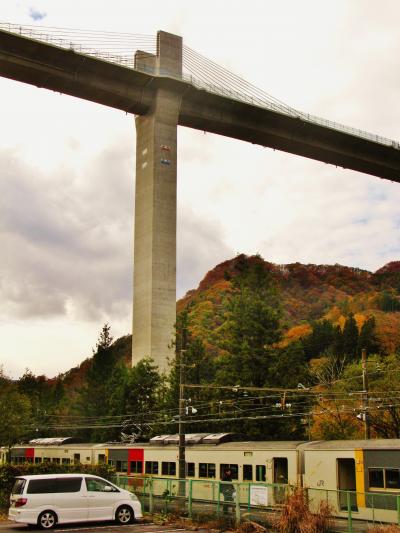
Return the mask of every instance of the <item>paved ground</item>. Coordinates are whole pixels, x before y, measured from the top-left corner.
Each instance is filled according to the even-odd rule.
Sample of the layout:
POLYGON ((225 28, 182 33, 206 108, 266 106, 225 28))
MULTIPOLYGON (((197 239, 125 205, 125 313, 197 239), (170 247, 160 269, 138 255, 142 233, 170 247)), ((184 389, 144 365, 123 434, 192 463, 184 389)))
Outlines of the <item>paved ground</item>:
MULTIPOLYGON (((144 524, 136 523, 136 524, 120 526, 113 523, 100 522, 98 523, 87 523, 80 525, 75 524, 71 525, 61 525, 55 528, 56 533, 72 533, 76 532, 105 533, 176 533, 187 531, 185 529, 179 528, 173 528, 169 526, 161 526, 153 524, 144 524)), ((34 531, 41 531, 42 530, 29 528, 23 524, 18 524, 10 522, 2 522, 0 525, 0 533, 12 533, 34 531)), ((200 529, 198 533, 203 533, 200 529)))

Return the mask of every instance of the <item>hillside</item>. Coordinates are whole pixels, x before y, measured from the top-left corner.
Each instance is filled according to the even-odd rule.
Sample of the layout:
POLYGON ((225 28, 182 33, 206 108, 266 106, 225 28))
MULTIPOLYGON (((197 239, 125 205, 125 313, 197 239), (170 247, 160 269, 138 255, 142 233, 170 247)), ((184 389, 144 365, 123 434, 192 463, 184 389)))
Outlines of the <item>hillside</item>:
POLYGON ((284 318, 285 336, 288 342, 301 337, 310 332, 310 322, 324 318, 342 326, 348 313, 353 313, 360 328, 367 317, 373 316, 376 321, 376 333, 384 351, 388 353, 393 352, 400 344, 400 261, 390 263, 373 273, 360 269, 338 265, 320 265, 295 263, 283 265, 278 265, 264 261, 261 257, 240 255, 218 265, 207 273, 197 289, 188 292, 177 304, 178 311, 188 307, 194 335, 202 337, 210 349, 214 347, 219 328, 223 322, 222 309, 223 298, 232 290, 231 280, 238 274, 238 266, 243 262, 262 262, 265 268, 269 272, 279 291, 284 318))
MULTIPOLYGON (((207 273, 196 289, 190 291, 177 302, 177 313, 187 308, 189 312, 191 334, 202 339, 211 356, 218 354, 218 343, 224 319, 223 301, 232 290, 232 279, 237 275, 239 266, 243 263, 261 262, 270 274, 279 292, 283 311, 285 338, 282 344, 286 344, 305 336, 311 332, 310 322, 325 318, 343 327, 346 316, 353 312, 360 328, 366 318, 371 316, 375 317, 377 337, 384 353, 393 353, 400 344, 400 261, 390 263, 373 273, 364 270, 338 265, 320 265, 295 263, 284 265, 278 265, 268 262, 257 256, 238 256, 221 263, 207 273)), ((86 359, 80 366, 72 369, 65 374, 64 382, 70 390, 80 390, 91 359, 86 359)), ((131 352, 131 334, 114 341, 112 348, 117 360, 124 360, 129 367, 131 352)))

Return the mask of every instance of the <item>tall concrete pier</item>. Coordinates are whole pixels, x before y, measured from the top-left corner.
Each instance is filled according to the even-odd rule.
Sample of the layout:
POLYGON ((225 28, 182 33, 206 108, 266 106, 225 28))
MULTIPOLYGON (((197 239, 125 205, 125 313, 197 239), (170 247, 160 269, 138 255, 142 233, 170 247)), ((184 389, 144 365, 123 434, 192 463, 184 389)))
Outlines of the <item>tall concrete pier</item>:
MULTIPOLYGON (((132 336, 132 366, 145 356, 151 356, 162 370, 167 367, 167 356, 173 355, 170 345, 173 338, 174 326, 176 319, 176 233, 177 199, 177 129, 181 97, 178 92, 158 87, 151 107, 146 115, 136 117, 137 144, 136 151, 136 184, 135 207, 133 323, 132 336)), ((157 56, 138 51, 135 57, 135 67, 146 72, 173 77, 182 77, 182 38, 163 32, 157 32, 157 56)))

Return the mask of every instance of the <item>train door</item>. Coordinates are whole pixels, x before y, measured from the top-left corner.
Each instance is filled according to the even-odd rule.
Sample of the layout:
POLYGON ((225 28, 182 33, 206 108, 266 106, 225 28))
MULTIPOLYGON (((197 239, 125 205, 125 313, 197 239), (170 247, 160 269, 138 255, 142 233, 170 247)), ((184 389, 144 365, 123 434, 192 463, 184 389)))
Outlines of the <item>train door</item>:
POLYGON ((347 510, 347 495, 350 491, 350 503, 352 511, 358 511, 356 493, 356 483, 355 460, 350 458, 337 458, 337 484, 339 492, 339 506, 340 510, 347 510))
POLYGON ((281 486, 274 486, 274 499, 275 503, 279 504, 284 503, 286 495, 286 487, 280 485, 288 484, 288 459, 285 457, 273 457, 273 483, 281 486))

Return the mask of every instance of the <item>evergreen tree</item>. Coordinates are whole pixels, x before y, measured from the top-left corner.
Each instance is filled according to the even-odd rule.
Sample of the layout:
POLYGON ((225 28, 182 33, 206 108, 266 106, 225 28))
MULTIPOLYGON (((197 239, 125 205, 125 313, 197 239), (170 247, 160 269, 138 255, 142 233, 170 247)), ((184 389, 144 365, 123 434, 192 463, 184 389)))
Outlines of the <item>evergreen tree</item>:
POLYGON ((12 381, 7 379, 1 371, 0 373, 0 410, 1 414, 0 435, 0 446, 4 446, 8 448, 8 454, 11 447, 22 440, 31 437, 34 433, 35 429, 30 400, 28 396, 19 392, 18 388, 12 381))
POLYGON ((379 343, 376 336, 375 330, 376 326, 375 319, 373 316, 367 319, 362 325, 358 339, 357 354, 360 358, 362 349, 366 349, 367 353, 370 354, 379 353, 380 349, 379 343))
MULTIPOLYGON (((112 373, 115 363, 115 357, 112 348, 112 343, 113 339, 110 333, 110 327, 106 322, 101 331, 96 346, 96 350, 93 350, 93 356, 86 378, 86 384, 80 392, 78 407, 80 413, 86 416, 96 418, 98 422, 103 417, 107 415, 107 400, 108 382, 112 373)), ((106 434, 103 430, 94 430, 84 436, 95 441, 104 439, 106 434)))
POLYGON ((390 292, 385 290, 378 300, 378 308, 385 312, 395 312, 400 310, 400 301, 397 296, 395 296, 390 292))
POLYGON ((224 339, 221 347, 228 353, 221 360, 217 378, 220 383, 231 384, 239 383, 250 386, 261 386, 266 382, 274 344, 281 340, 281 310, 278 297, 270 275, 266 270, 261 259, 251 263, 240 263, 239 273, 233 280, 233 292, 228 298, 226 304, 226 314, 227 318, 224 328, 224 339))
POLYGON ((350 313, 346 320, 343 330, 343 353, 348 356, 350 360, 354 360, 357 356, 358 339, 359 335, 357 324, 355 319, 353 313, 350 313))
POLYGON ((332 323, 328 320, 324 319, 323 320, 311 323, 312 333, 304 338, 302 340, 305 356, 308 361, 321 355, 332 349, 335 341, 336 330, 332 323))

